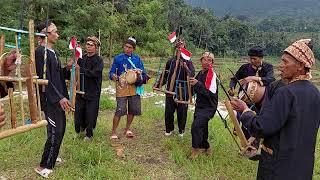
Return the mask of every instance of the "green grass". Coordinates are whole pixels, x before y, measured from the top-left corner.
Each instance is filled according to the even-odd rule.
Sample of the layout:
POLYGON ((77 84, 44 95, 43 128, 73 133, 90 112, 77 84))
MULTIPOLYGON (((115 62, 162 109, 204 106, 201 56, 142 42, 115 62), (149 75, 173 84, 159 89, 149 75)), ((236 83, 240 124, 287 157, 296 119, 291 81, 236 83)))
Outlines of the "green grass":
MULTIPOLYGON (((195 161, 191 161, 187 158, 190 152, 191 146, 191 138, 190 129, 193 118, 191 111, 188 115, 185 137, 181 138, 175 134, 168 138, 163 135, 164 131, 164 108, 156 107, 154 103, 160 100, 164 100, 164 97, 159 96, 147 99, 142 99, 142 107, 143 115, 135 118, 132 128, 136 136, 134 139, 127 139, 121 134, 125 125, 125 118, 122 118, 118 131, 121 138, 120 142, 124 147, 126 158, 121 158, 117 157, 114 150, 111 146, 109 139, 112 124, 112 120, 116 103, 109 95, 102 95, 100 103, 100 111, 96 130, 94 132, 94 141, 90 143, 84 142, 80 139, 75 137, 72 115, 68 115, 67 127, 60 155, 65 161, 62 165, 57 165, 51 179, 227 179, 246 180, 255 179, 257 168, 257 162, 251 161, 243 157, 239 156, 237 147, 228 133, 220 119, 216 117, 209 122, 209 137, 210 143, 214 151, 214 155, 210 157, 202 155, 195 161)), ((40 179, 32 169, 39 164, 46 136, 45 128, 41 128, 33 131, 2 140, 0 140, 0 175, 9 179, 40 179)), ((228 66, 234 70, 239 66, 232 59, 223 61, 226 62, 216 69, 222 74, 222 78, 226 87, 230 75, 226 69, 228 66)), ((320 137, 319 135, 316 150, 316 158, 314 172, 314 179, 320 179, 320 137)), ((102 87, 114 86, 113 82, 105 81, 102 87)), ((152 80, 146 87, 146 91, 151 91, 152 80)), ((220 101, 226 97, 220 96, 220 101)))

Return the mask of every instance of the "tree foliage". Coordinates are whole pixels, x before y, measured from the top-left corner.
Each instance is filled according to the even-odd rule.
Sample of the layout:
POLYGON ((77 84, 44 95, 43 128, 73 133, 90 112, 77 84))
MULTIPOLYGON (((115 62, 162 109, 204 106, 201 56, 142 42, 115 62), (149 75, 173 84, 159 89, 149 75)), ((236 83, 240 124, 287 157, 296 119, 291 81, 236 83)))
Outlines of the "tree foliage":
MULTIPOLYGON (((240 56, 245 55, 249 47, 259 45, 265 48, 268 55, 279 55, 285 47, 295 40, 301 38, 312 38, 316 40, 315 49, 317 57, 320 57, 319 43, 318 42, 319 38, 315 31, 319 29, 320 25, 316 19, 311 19, 304 21, 292 18, 267 18, 256 21, 246 16, 239 16, 235 17, 228 15, 221 17, 215 16, 214 12, 208 9, 204 9, 187 5, 184 0, 114 0, 114 5, 112 0, 18 0, 0 0, 0 22, 1 26, 19 28, 20 20, 22 20, 24 30, 27 26, 28 19, 33 19, 37 22, 44 21, 48 13, 49 18, 53 20, 59 29, 60 39, 58 44, 58 48, 61 54, 65 57, 69 56, 67 47, 69 39, 73 36, 77 36, 82 44, 88 35, 98 35, 99 29, 101 33, 102 51, 102 56, 108 56, 110 52, 109 42, 111 34, 112 42, 112 48, 114 53, 120 53, 123 42, 130 36, 135 36, 138 42, 137 52, 142 55, 147 56, 165 56, 171 54, 171 45, 167 40, 167 35, 181 26, 183 27, 183 35, 187 42, 187 48, 195 53, 202 51, 205 49, 209 50, 220 56, 240 56)), ((7 40, 15 42, 13 38, 8 36, 7 40)))

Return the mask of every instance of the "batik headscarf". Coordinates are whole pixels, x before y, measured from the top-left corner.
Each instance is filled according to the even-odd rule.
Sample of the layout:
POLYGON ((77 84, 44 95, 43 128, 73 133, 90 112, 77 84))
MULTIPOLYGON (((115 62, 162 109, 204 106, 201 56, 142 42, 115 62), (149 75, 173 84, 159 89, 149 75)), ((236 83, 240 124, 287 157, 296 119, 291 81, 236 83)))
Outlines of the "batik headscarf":
MULTIPOLYGON (((315 58, 312 49, 311 39, 302 39, 295 42, 284 50, 284 51, 292 56, 298 61, 303 63, 305 67, 310 69, 315 63, 315 58)), ((311 73, 312 72, 307 72, 307 74, 299 77, 295 80, 309 80, 312 78, 311 73)))
POLYGON ((210 52, 204 52, 201 57, 200 60, 201 60, 206 57, 211 58, 213 61, 214 59, 214 54, 210 52))
POLYGON ((311 68, 315 63, 315 59, 314 54, 311 48, 309 47, 313 47, 311 45, 311 39, 302 39, 295 42, 284 50, 284 52, 288 53, 294 57, 297 61, 304 63, 305 67, 307 68, 311 68))
POLYGON ((94 36, 90 36, 88 37, 87 37, 86 41, 88 42, 89 41, 93 42, 96 47, 99 47, 101 44, 98 38, 94 36))

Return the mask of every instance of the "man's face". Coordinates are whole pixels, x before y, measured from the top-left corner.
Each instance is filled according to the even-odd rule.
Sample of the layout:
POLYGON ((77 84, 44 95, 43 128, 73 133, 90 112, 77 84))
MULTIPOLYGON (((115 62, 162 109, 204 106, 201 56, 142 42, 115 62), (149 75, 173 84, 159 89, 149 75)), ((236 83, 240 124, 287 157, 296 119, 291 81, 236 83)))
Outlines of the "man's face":
POLYGON ((262 59, 262 57, 254 56, 250 56, 250 62, 253 66, 258 67, 260 67, 262 62, 263 57, 262 59))
POLYGON ((135 49, 131 44, 126 43, 124 46, 124 53, 127 55, 131 55, 135 49))
POLYGON ((202 69, 204 70, 208 70, 211 64, 213 65, 214 60, 213 60, 209 57, 203 57, 201 60, 202 69))
POLYGON ((93 44, 95 43, 91 41, 87 41, 86 44, 86 52, 89 53, 96 53, 97 48, 95 44, 93 44))
POLYGON ((299 62, 293 57, 290 55, 286 53, 284 53, 281 58, 281 61, 279 65, 279 70, 281 73, 280 72, 281 79, 286 80, 290 80, 299 75, 299 70, 303 69, 304 67, 303 63, 299 62))
POLYGON ((53 44, 56 43, 59 37, 58 33, 57 28, 54 24, 51 24, 48 28, 48 34, 46 35, 48 35, 47 39, 48 37, 48 42, 53 44))

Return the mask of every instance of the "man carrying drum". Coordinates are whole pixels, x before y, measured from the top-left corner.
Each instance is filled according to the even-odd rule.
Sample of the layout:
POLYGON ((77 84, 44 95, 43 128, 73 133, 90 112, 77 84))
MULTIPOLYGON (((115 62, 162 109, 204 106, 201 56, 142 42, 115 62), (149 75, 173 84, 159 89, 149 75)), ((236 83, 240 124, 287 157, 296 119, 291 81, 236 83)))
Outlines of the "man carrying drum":
POLYGON ((135 115, 141 115, 141 101, 140 96, 143 92, 142 85, 147 82, 147 76, 145 72, 143 63, 139 56, 133 53, 136 47, 136 41, 134 37, 130 37, 124 44, 124 52, 116 56, 115 57, 111 69, 109 73, 109 78, 116 82, 116 97, 117 105, 113 121, 112 133, 110 139, 118 139, 117 130, 121 116, 127 115, 127 122, 126 126, 124 130, 124 135, 128 138, 134 137, 134 133, 130 130, 130 126, 132 122, 135 115))
MULTIPOLYGON (((256 46, 249 49, 248 54, 250 58, 250 63, 247 63, 241 66, 237 72, 236 71, 235 77, 232 77, 230 83, 229 88, 230 86, 229 92, 228 90, 229 95, 234 96, 235 92, 235 88, 237 84, 238 79, 243 86, 244 87, 251 88, 259 88, 257 87, 252 87, 254 86, 258 86, 260 87, 267 86, 272 82, 275 80, 274 75, 273 65, 263 61, 263 58, 264 54, 263 50, 260 46, 256 46), (249 82, 258 82, 254 84, 249 82)), ((264 94, 262 94, 260 98, 260 102, 254 102, 255 107, 257 107, 253 109, 258 113, 259 110, 261 106, 262 101, 264 94)), ((242 128, 247 139, 250 138, 250 133, 244 128, 242 128)), ((250 93, 246 93, 250 96, 251 100, 253 100, 253 95, 250 93)), ((245 99, 247 99, 246 95, 244 94, 241 96, 245 99)), ((242 89, 240 88, 239 90, 240 94, 241 94, 240 90, 242 89)))

